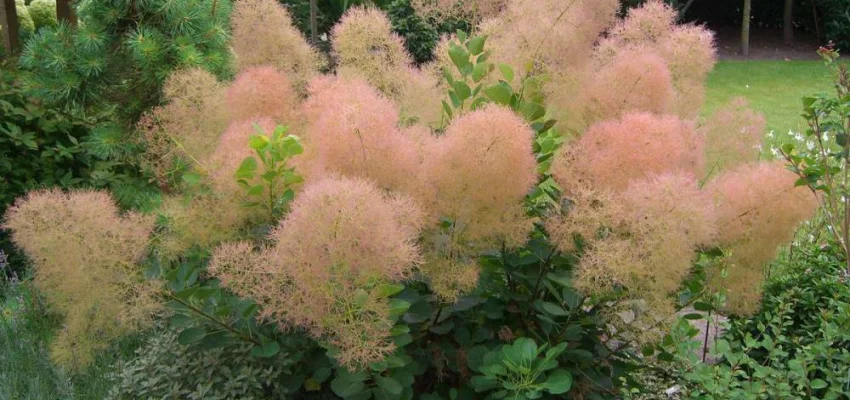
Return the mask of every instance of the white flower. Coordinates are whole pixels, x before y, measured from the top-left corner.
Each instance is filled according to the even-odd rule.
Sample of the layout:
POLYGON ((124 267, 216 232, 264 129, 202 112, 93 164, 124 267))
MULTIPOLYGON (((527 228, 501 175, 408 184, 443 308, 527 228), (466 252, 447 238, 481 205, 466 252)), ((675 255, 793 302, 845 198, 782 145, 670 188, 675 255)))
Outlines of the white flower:
POLYGON ((828 131, 825 131, 822 136, 822 140, 825 141, 829 141, 829 138, 828 131))
POLYGON ((774 138, 775 134, 775 133, 772 129, 767 135, 768 138, 774 138))
POLYGON ((771 147, 770 151, 774 157, 779 157, 779 150, 775 147, 771 147))
POLYGON ((328 36, 327 33, 322 33, 319 37, 320 40, 324 42, 328 40, 328 36))
POLYGON ((806 144, 807 149, 810 151, 814 149, 815 145, 816 144, 812 141, 807 141, 806 144))

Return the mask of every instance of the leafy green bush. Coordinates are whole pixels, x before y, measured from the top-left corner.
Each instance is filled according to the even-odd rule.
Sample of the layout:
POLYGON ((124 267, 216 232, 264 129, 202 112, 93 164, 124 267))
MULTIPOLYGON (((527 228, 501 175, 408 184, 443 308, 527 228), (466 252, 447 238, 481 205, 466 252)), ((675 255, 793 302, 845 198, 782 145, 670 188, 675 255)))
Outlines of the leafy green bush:
POLYGON ((37 30, 43 27, 53 27, 57 25, 56 1, 46 0, 35 0, 28 4, 27 8, 36 29, 37 30))
MULTIPOLYGON (((14 199, 32 189, 47 186, 56 186, 65 188, 77 186, 92 179, 96 161, 86 144, 93 121, 73 114, 46 107, 40 102, 27 95, 21 84, 22 73, 7 62, 0 62, 0 159, 0 212, 4 212, 14 199)), ((22 275, 22 261, 12 249, 5 231, 0 230, 0 248, 10 254, 10 267, 6 272, 22 275)), ((108 179, 108 168, 97 175, 108 179)))
POLYGON ((28 9, 23 0, 16 0, 15 4, 16 6, 16 11, 18 16, 19 28, 21 39, 25 40, 32 36, 35 32, 36 26, 30 13, 28 9))
POLYGON ((271 359, 261 359, 251 355, 251 347, 246 345, 203 349, 179 344, 178 334, 170 330, 165 331, 150 338, 136 352, 136 358, 124 364, 117 364, 118 371, 113 377, 117 382, 106 398, 112 400, 158 398, 209 400, 252 399, 271 399, 284 398, 289 391, 284 378, 292 363, 284 356, 271 359))
POLYGON ((701 363, 698 357, 703 341, 688 338, 695 332, 687 323, 681 323, 673 336, 673 341, 678 343, 684 390, 689 399, 767 399, 790 398, 813 399, 846 399, 850 388, 850 288, 843 273, 843 262, 829 247, 821 249, 812 247, 802 259, 789 261, 787 272, 767 285, 761 311, 752 318, 732 320, 724 337, 716 342, 715 351, 721 362, 714 366, 701 363))
POLYGON ((850 3, 846 0, 815 0, 817 4, 820 15, 823 20, 824 32, 825 39, 834 43, 842 50, 850 49, 850 3))
POLYGON ((451 34, 459 30, 470 31, 471 24, 466 21, 452 19, 444 21, 438 21, 417 15, 409 0, 393 0, 385 7, 394 31, 404 38, 406 48, 417 63, 424 63, 430 61, 434 56, 434 51, 441 36, 451 34))

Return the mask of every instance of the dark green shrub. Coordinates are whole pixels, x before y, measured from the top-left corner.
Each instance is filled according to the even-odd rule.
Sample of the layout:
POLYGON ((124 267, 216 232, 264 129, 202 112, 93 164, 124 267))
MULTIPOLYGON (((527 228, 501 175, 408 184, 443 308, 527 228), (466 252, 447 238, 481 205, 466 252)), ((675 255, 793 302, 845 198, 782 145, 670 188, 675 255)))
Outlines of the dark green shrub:
POLYGON ((785 273, 768 283, 760 312, 752 318, 732 320, 724 337, 715 343, 715 352, 720 361, 717 365, 708 365, 700 362, 702 339, 691 340, 696 331, 683 321, 671 337, 671 343, 678 343, 683 387, 687 398, 700 399, 777 399, 781 398, 820 399, 847 399, 850 392, 850 289, 842 267, 843 263, 829 247, 810 249, 803 258, 790 261, 785 273))
POLYGON ((417 14, 411 5, 409 0, 394 0, 387 5, 386 10, 394 31, 404 38, 407 50, 413 56, 415 61, 420 64, 431 60, 438 41, 442 35, 451 34, 458 30, 469 31, 471 26, 468 21, 456 20, 436 21, 427 19, 417 14))
POLYGON ((167 330, 148 339, 146 343, 136 351, 136 358, 126 363, 117 365, 118 372, 112 377, 117 381, 107 398, 112 400, 156 398, 220 400, 241 399, 283 399, 288 392, 286 373, 293 363, 284 356, 271 359, 263 359, 252 356, 250 346, 232 346, 207 349, 179 344, 177 333, 167 330))
MULTIPOLYGON (((0 63, 0 160, 0 215, 18 197, 32 189, 46 186, 73 187, 93 179, 96 160, 89 152, 90 146, 86 144, 94 120, 82 118, 77 115, 46 107, 40 102, 27 95, 21 85, 22 73, 8 63, 0 63)), ((0 248, 10 254, 10 267, 6 272, 21 275, 22 261, 12 249, 5 231, 0 230, 0 248)), ((108 180, 108 169, 103 169, 100 174, 94 174, 108 180)))
POLYGON ((818 7, 823 20, 823 26, 825 39, 836 44, 839 49, 846 52, 850 47, 850 1, 846 0, 818 0, 818 7))

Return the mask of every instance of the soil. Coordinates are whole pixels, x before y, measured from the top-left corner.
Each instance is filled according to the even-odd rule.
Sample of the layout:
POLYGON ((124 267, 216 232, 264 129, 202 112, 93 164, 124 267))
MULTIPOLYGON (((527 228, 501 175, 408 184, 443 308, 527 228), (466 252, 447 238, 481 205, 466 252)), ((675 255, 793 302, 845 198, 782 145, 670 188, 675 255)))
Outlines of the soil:
POLYGON ((721 27, 712 29, 716 34, 718 53, 721 60, 820 60, 816 52, 820 44, 814 35, 804 32, 795 32, 795 40, 790 46, 784 42, 782 29, 753 29, 750 34, 750 56, 741 55, 741 32, 739 27, 721 27))

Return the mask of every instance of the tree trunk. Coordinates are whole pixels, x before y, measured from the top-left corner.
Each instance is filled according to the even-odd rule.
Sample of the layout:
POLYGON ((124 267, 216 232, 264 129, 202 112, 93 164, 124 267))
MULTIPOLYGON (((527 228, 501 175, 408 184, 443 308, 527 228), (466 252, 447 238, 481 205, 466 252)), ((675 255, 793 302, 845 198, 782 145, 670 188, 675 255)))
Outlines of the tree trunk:
POLYGON ((680 9, 677 15, 677 22, 679 22, 684 19, 684 17, 688 10, 694 2, 696 0, 688 0, 686 4, 682 7, 680 9))
POLYGON ((751 10, 751 6, 752 0, 744 0, 743 14, 742 21, 742 26, 741 49, 744 56, 749 56, 750 38, 750 28, 751 10))
POLYGON ((793 44, 794 40, 793 12, 794 0, 785 0, 784 15, 783 22, 784 40, 787 45, 793 44))
POLYGON ((318 46, 318 11, 317 0, 310 0, 310 26, 311 42, 314 46, 318 46))
POLYGON ((816 35, 818 42, 818 43, 822 43, 822 38, 820 28, 820 23, 816 4, 813 0, 812 3, 811 1, 813 17, 815 26, 816 35))
POLYGON ((57 0, 57 21, 66 21, 69 25, 74 26, 77 24, 77 20, 76 15, 73 8, 72 0, 57 0))
POLYGON ((2 5, 0 5, 0 27, 2 30, 3 45, 7 53, 10 53, 18 49, 20 44, 18 19, 15 4, 15 0, 2 0, 2 5))

